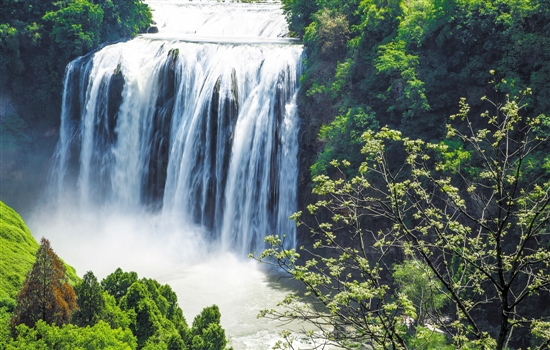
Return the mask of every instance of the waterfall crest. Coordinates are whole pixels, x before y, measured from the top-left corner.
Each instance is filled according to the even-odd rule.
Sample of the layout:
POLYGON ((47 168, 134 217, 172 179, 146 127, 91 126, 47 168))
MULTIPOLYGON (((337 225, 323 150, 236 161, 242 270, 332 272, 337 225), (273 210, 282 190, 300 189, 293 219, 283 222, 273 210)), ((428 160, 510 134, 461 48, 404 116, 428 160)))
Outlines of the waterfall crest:
POLYGON ((226 249, 243 254, 262 249, 264 237, 269 234, 286 235, 285 244, 295 246, 295 227, 288 217, 296 210, 298 122, 296 99, 300 76, 302 47, 283 37, 288 30, 279 4, 203 3, 159 0, 150 2, 160 33, 140 36, 130 41, 107 46, 95 53, 70 62, 66 70, 60 138, 56 153, 51 188, 60 200, 71 197, 80 208, 99 206, 138 213, 144 210, 154 212, 177 225, 200 225, 210 236, 206 240, 216 242, 226 249))

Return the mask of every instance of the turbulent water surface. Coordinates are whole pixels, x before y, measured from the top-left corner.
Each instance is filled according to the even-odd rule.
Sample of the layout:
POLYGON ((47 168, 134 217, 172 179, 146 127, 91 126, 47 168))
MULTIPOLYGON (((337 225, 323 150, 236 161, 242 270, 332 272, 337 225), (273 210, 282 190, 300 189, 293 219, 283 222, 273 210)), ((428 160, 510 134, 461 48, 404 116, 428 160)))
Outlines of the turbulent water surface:
POLYGON ((108 45, 93 54, 74 60, 66 69, 60 136, 47 192, 48 210, 37 213, 30 223, 36 235, 49 237, 57 251, 82 274, 92 269, 100 278, 120 267, 173 284, 189 321, 203 307, 216 302, 221 307, 222 320, 237 349, 269 348, 277 331, 271 323, 254 319, 261 307, 271 307, 284 293, 285 287, 245 260, 246 254, 263 250, 265 235, 280 234, 287 246, 295 246, 295 227, 288 217, 296 210, 298 122, 296 99, 301 66, 302 47, 287 37, 288 29, 279 3, 259 3, 255 4, 158 0, 149 1, 159 33, 141 35, 130 41, 108 45))

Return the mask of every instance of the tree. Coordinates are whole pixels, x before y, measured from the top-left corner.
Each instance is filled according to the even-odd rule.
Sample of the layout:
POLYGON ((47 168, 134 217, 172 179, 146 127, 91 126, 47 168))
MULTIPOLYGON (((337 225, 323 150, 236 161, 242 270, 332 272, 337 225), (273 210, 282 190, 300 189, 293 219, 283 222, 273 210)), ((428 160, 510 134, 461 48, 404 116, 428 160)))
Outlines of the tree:
POLYGON ((213 305, 203 309, 200 314, 195 317, 190 333, 190 350, 220 350, 225 349, 227 342, 224 329, 220 325, 221 314, 217 305, 213 305))
MULTIPOLYGON (((188 330, 183 314, 177 303, 177 297, 168 285, 163 286, 155 280, 143 278, 132 283, 128 288, 124 287, 125 293, 120 299, 119 304, 120 308, 128 315, 130 328, 137 339, 138 343, 138 348, 150 349, 154 349, 167 347, 171 349, 185 349, 184 343, 187 338, 188 330)), ((120 277, 128 277, 137 276, 135 272, 127 273, 117 270, 116 274, 111 274, 106 280, 114 281, 111 277, 117 275, 120 277)), ((125 278, 122 278, 118 281, 129 281, 125 278)), ((113 289, 118 293, 117 288, 113 289)))
POLYGON ((101 319, 110 325, 112 329, 120 328, 125 329, 129 327, 130 323, 130 319, 128 314, 121 310, 117 303, 115 298, 106 292, 103 292, 103 297, 105 304, 105 311, 101 319))
POLYGON ((145 284, 138 281, 131 285, 126 294, 121 299, 120 304, 122 310, 130 314, 131 321, 130 328, 137 339, 139 348, 142 348, 147 342, 156 340, 163 331, 162 317, 157 305, 153 300, 145 284))
POLYGON ((314 16, 315 20, 313 26, 307 26, 305 40, 306 42, 312 40, 323 58, 335 61, 344 57, 346 53, 346 46, 350 36, 349 24, 346 18, 343 14, 334 13, 330 10, 325 8, 314 16))
POLYGON ((72 315, 71 321, 79 327, 92 326, 102 319, 106 311, 105 301, 103 295, 104 291, 92 271, 88 271, 84 276, 81 282, 74 287, 77 299, 77 304, 78 308, 72 315))
POLYGON ((106 27, 103 33, 105 40, 111 40, 115 37, 112 32, 116 33, 121 37, 133 37, 141 32, 145 32, 152 22, 152 13, 150 8, 141 0, 101 0, 100 3, 105 2, 104 8, 109 8, 109 3, 112 4, 112 8, 105 20, 106 27))
POLYGON ((111 295, 116 299, 117 303, 119 303, 121 298, 125 295, 130 287, 134 282, 138 281, 138 276, 136 272, 123 272, 119 267, 116 270, 101 281, 101 285, 104 289, 107 292, 111 295))
POLYGON ((24 324, 29 327, 34 327, 37 321, 42 320, 49 324, 54 324, 59 326, 68 323, 72 313, 76 308, 76 297, 73 288, 68 284, 65 272, 65 266, 52 249, 48 240, 42 237, 39 249, 36 254, 36 260, 24 283, 23 287, 17 296, 17 302, 12 320, 12 324, 14 327, 20 324, 24 324))
MULTIPOLYGON (((323 197, 307 209, 319 221, 311 230, 316 240, 313 249, 304 249, 305 258, 293 250, 284 250, 278 237, 268 237, 271 247, 258 258, 277 265, 305 284, 307 291, 318 303, 305 304, 292 294, 281 303, 288 308, 283 311, 265 310, 262 315, 289 320, 305 320, 319 327, 320 332, 309 336, 348 348, 371 342, 376 348, 393 349, 418 348, 420 331, 414 334, 403 319, 416 318, 419 310, 392 276, 394 262, 401 263, 404 259, 420 261, 418 267, 437 282, 432 284, 450 305, 442 311, 452 320, 445 323, 445 317, 433 317, 432 322, 450 335, 455 346, 461 348, 472 346, 485 349, 529 346, 529 342, 521 343, 531 330, 531 343, 541 348, 550 345, 548 300, 550 295, 550 182, 547 170, 548 158, 544 149, 550 139, 550 121, 546 116, 525 117, 520 114, 523 98, 531 94, 528 89, 517 98, 507 96, 503 104, 491 102, 493 113, 486 112, 480 116, 487 121, 487 128, 475 130, 464 98, 460 104, 460 112, 447 124, 449 142, 433 143, 406 138, 398 131, 383 128, 377 133, 369 131, 363 135, 365 160, 355 177, 347 179, 345 168, 350 162, 332 162, 340 172, 336 180, 324 175, 316 177, 314 193, 323 197)), ((284 338, 291 344, 291 336, 287 333, 284 338)), ((292 217, 298 220, 301 212, 292 217)))
POLYGON ((46 13, 43 18, 46 21, 52 23, 51 36, 62 52, 69 57, 75 57, 83 54, 98 46, 100 42, 101 36, 100 32, 103 19, 104 13, 100 6, 96 5, 85 0, 74 0, 56 11, 51 11, 46 13))
POLYGON ((437 323, 437 318, 443 308, 446 299, 444 293, 441 293, 442 287, 441 282, 436 278, 431 270, 420 260, 405 260, 403 263, 394 265, 393 277, 399 292, 404 293, 413 304, 415 308, 418 324, 425 324, 426 322, 433 323, 437 323))

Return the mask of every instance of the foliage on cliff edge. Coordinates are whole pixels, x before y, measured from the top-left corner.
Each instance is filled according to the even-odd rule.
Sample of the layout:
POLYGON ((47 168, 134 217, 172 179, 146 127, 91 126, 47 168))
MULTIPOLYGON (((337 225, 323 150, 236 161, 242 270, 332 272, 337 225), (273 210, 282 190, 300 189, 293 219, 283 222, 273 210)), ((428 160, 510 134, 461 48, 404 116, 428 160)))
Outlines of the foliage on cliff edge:
MULTIPOLYGON (((354 142, 364 131, 384 126, 399 130, 409 137, 420 137, 426 140, 441 140, 445 133, 446 116, 457 113, 456 102, 462 97, 467 97, 475 114, 483 112, 480 97, 486 96, 500 103, 508 92, 514 94, 529 87, 535 92, 526 102, 528 111, 536 115, 550 110, 550 49, 550 2, 546 0, 451 0, 357 0, 343 1, 321 0, 282 0, 292 31, 303 38, 307 54, 305 74, 302 78, 301 96, 299 100, 300 113, 304 120, 304 161, 317 158, 312 168, 312 176, 326 173, 331 159, 348 159, 352 164, 350 171, 357 170, 361 160, 357 158, 361 148, 358 142, 354 142), (488 82, 493 79, 491 69, 498 83, 497 90, 488 87, 488 82), (357 123, 356 119, 364 120, 364 114, 373 122, 357 123)), ((474 127, 482 125, 479 118, 473 118, 474 127)))

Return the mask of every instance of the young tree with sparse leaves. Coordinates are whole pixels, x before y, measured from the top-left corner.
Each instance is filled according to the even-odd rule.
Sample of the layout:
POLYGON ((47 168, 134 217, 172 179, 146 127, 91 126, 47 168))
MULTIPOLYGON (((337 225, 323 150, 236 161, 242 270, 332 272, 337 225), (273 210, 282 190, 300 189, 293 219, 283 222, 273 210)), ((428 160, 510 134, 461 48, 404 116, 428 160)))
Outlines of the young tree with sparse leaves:
POLYGON ((76 309, 76 297, 73 288, 69 285, 65 270, 65 266, 52 249, 48 240, 42 237, 39 248, 36 254, 36 260, 24 283, 23 287, 17 296, 17 301, 12 320, 12 326, 14 327, 20 324, 24 324, 29 327, 34 327, 37 321, 42 320, 49 324, 54 324, 58 326, 69 323, 72 312, 76 309))
MULTIPOLYGON (((315 178, 316 188, 312 191, 323 198, 307 208, 318 220, 318 225, 310 229, 316 240, 313 249, 306 249, 299 254, 294 250, 284 250, 278 237, 268 237, 270 247, 258 258, 277 265, 305 284, 307 292, 317 302, 305 304, 292 294, 282 302, 284 311, 266 310, 262 315, 287 320, 304 320, 317 326, 321 332, 308 334, 315 341, 335 343, 345 348, 354 348, 366 343, 381 349, 406 349, 431 348, 425 327, 418 327, 416 333, 406 326, 404 320, 417 317, 421 310, 392 274, 395 265, 407 261, 417 261, 416 267, 433 281, 429 287, 441 306, 431 310, 430 325, 445 331, 456 348, 502 349, 516 347, 546 348, 550 343, 550 310, 546 307, 550 296, 550 182, 547 170, 549 159, 545 151, 550 138, 550 119, 544 116, 526 117, 521 115, 522 98, 531 94, 527 89, 520 98, 507 97, 503 104, 491 102, 492 111, 482 114, 488 125, 482 129, 474 129, 468 106, 463 98, 460 104, 460 112, 449 121, 447 140, 437 143, 406 138, 398 131, 383 128, 377 133, 369 131, 363 135, 365 160, 355 177, 347 178, 349 162, 333 162, 340 175, 335 179, 322 175, 315 178)), ((292 336, 286 332, 280 347, 292 347, 292 336)), ((300 223, 298 212, 294 217, 300 223)))

